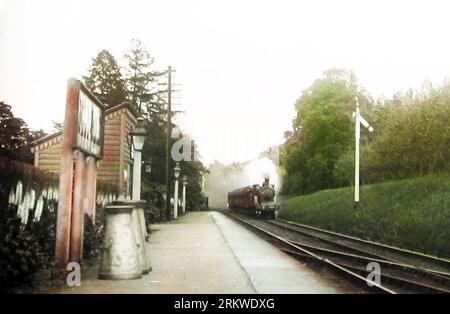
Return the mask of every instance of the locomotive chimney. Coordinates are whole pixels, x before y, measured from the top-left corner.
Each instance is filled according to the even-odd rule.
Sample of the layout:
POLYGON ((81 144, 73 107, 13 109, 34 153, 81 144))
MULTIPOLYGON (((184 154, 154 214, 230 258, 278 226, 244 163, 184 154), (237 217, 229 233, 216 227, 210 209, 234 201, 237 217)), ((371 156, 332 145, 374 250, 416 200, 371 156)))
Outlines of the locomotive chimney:
POLYGON ((264 186, 269 186, 269 177, 266 177, 264 181, 264 186))

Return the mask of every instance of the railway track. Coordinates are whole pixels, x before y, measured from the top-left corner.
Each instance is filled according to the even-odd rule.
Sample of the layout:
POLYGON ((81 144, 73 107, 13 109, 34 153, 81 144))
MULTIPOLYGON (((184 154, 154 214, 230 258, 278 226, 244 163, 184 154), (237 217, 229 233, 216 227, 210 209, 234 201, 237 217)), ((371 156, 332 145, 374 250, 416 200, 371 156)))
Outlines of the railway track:
POLYGON ((397 262, 404 264, 410 264, 413 266, 435 274, 445 276, 450 278, 450 260, 443 259, 410 251, 395 247, 357 238, 317 228, 284 220, 278 219, 275 221, 267 221, 268 223, 286 228, 295 232, 327 242, 337 245, 343 248, 351 249, 355 251, 371 255, 379 258, 397 262))
POLYGON ((253 219, 241 214, 225 211, 229 216, 257 232, 277 245, 282 250, 289 254, 301 259, 306 259, 321 263, 341 272, 362 283, 371 285, 371 288, 386 293, 450 293, 450 262, 440 259, 364 240, 319 229, 282 220, 263 220, 253 219), (381 268, 381 280, 380 284, 367 280, 368 276, 372 269, 367 270, 367 265, 372 262, 376 262, 381 268))

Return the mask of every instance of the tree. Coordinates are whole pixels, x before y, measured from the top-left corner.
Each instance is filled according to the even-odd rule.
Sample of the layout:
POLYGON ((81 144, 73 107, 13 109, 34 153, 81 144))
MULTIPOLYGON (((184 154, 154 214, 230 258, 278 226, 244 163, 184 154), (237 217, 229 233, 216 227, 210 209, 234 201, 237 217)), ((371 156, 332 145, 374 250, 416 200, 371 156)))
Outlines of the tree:
POLYGON ((52 126, 53 132, 56 132, 63 131, 63 123, 61 122, 59 122, 52 120, 52 126))
POLYGON ((131 42, 131 49, 124 55, 127 61, 126 74, 127 98, 133 106, 137 109, 139 113, 144 113, 144 108, 146 109, 145 113, 150 116, 152 121, 160 120, 162 111, 164 104, 155 87, 156 78, 161 74, 152 70, 151 67, 154 61, 150 53, 140 40, 134 38, 131 42))
MULTIPOLYGON (((135 109, 146 119, 147 139, 142 152, 142 160, 151 162, 153 170, 149 173, 143 172, 142 181, 142 196, 147 202, 147 212, 153 212, 152 219, 158 216, 157 213, 166 205, 161 198, 165 191, 166 130, 164 121, 166 112, 164 96, 157 91, 156 78, 162 74, 152 70, 153 59, 140 40, 134 39, 131 43, 131 48, 125 55, 127 63, 125 70, 125 76, 123 80, 120 74, 120 69, 112 55, 106 50, 102 50, 93 60, 89 76, 85 78, 86 84, 102 101, 111 105, 117 104, 124 99, 128 100, 135 109)), ((187 188, 189 193, 188 208, 193 209, 198 208, 199 204, 203 204, 203 196, 201 192, 200 176, 203 166, 200 162, 182 162, 182 174, 188 176, 189 184, 187 188)), ((170 169, 173 169, 174 163, 170 158, 170 169)), ((61 126, 55 123, 53 128, 57 129, 61 126)))
POLYGON ((5 157, 16 160, 28 162, 32 162, 33 158, 29 146, 30 141, 34 140, 34 139, 26 124, 22 119, 14 117, 14 116, 11 110, 11 106, 3 102, 0 102, 0 157, 5 157))
POLYGON ((83 78, 87 87, 105 104, 109 106, 113 106, 121 103, 125 101, 126 95, 125 84, 118 64, 114 57, 109 51, 104 49, 99 52, 96 57, 92 59, 92 63, 89 70, 89 75, 83 78))
POLYGON ((376 174, 375 180, 380 181, 388 179, 401 179, 416 176, 420 176, 450 170, 450 151, 449 147, 450 137, 450 109, 448 105, 450 100, 450 85, 445 85, 440 88, 434 88, 429 84, 426 89, 416 93, 412 92, 404 96, 396 95, 393 100, 387 101, 379 110, 384 119, 379 119, 377 136, 371 144, 374 152, 370 157, 370 163, 377 167, 371 171, 376 174))
POLYGON ((346 152, 353 142, 353 125, 351 121, 351 115, 354 110, 355 102, 354 97, 358 96, 363 112, 371 103, 369 99, 358 86, 355 76, 350 70, 332 69, 324 73, 324 77, 315 81, 310 88, 303 92, 302 96, 296 102, 297 117, 294 121, 294 134, 290 136, 281 155, 281 164, 283 168, 283 190, 287 193, 308 193, 326 188, 334 187, 336 183, 333 171, 336 162, 342 154, 346 152))
MULTIPOLYGON (((406 178, 450 171, 450 150, 449 146, 450 136, 450 85, 445 83, 442 87, 433 87, 429 82, 425 82, 423 87, 418 91, 410 89, 405 93, 396 92, 392 98, 379 102, 367 113, 375 131, 372 139, 361 146, 361 171, 363 183, 369 183, 382 182, 388 180, 397 180, 406 178)), ((344 153, 336 163, 334 171, 335 179, 342 185, 353 184, 354 146, 344 153)))
MULTIPOLYGON (((152 210, 155 216, 159 216, 160 212, 165 212, 165 203, 161 195, 166 192, 165 182, 166 178, 165 176, 166 140, 166 134, 163 126, 158 125, 147 120, 147 129, 148 135, 142 151, 142 157, 145 162, 151 160, 152 169, 150 173, 143 173, 142 181, 143 189, 142 196, 150 207, 157 207, 152 210)), ((190 210, 200 209, 205 202, 201 187, 201 172, 207 171, 200 161, 180 161, 181 173, 180 178, 186 175, 188 181, 187 192, 187 209, 190 210)), ((173 175, 173 169, 175 163, 170 157, 170 175, 173 175)), ((171 183, 171 195, 173 196, 174 185, 171 183)), ((180 193, 181 191, 181 183, 180 185, 180 193)), ((161 219, 165 216, 163 214, 161 219)), ((172 139, 174 142, 176 139, 172 139)), ((178 196, 181 198, 181 194, 178 196)))

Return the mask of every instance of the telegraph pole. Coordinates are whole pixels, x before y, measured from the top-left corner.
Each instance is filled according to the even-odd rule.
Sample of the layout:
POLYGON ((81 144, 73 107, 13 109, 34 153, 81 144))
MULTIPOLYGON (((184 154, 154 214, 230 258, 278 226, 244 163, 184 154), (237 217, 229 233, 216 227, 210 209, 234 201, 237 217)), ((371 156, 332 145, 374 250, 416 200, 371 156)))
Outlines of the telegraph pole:
MULTIPOLYGON (((162 83, 157 85, 162 85, 167 86, 167 89, 159 92, 163 92, 167 93, 167 111, 166 128, 167 132, 166 137, 166 167, 165 171, 166 183, 166 198, 165 202, 166 212, 166 219, 169 220, 171 219, 171 206, 170 202, 171 176, 172 173, 170 168, 171 162, 170 163, 171 154, 172 122, 172 118, 175 113, 179 113, 184 111, 173 111, 171 107, 175 104, 172 104, 172 93, 179 91, 173 89, 173 85, 181 85, 179 84, 172 84, 172 73, 177 71, 174 71, 170 65, 166 72, 161 73, 163 74, 167 73, 167 83, 162 83)), ((160 213, 161 219, 163 216, 163 208, 162 207, 160 213)))
POLYGON ((172 116, 172 77, 172 73, 174 71, 170 65, 168 68, 168 77, 167 90, 168 98, 167 121, 167 125, 166 148, 166 219, 169 220, 171 219, 170 196, 170 188, 171 184, 170 175, 170 166, 171 148, 171 144, 172 122, 171 124, 172 116))

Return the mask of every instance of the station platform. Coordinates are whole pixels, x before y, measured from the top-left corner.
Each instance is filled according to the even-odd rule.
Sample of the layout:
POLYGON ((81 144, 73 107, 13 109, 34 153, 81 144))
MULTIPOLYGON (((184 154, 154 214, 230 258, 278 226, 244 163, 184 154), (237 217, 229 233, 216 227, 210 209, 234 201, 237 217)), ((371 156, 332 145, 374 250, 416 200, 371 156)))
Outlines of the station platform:
POLYGON ((171 223, 153 225, 148 245, 152 271, 140 279, 132 280, 97 280, 95 269, 90 273, 82 275, 81 287, 64 288, 58 293, 168 293, 199 294, 222 293, 226 294, 279 293, 349 293, 340 284, 338 280, 328 278, 317 271, 291 257, 220 212, 192 212, 171 223))

